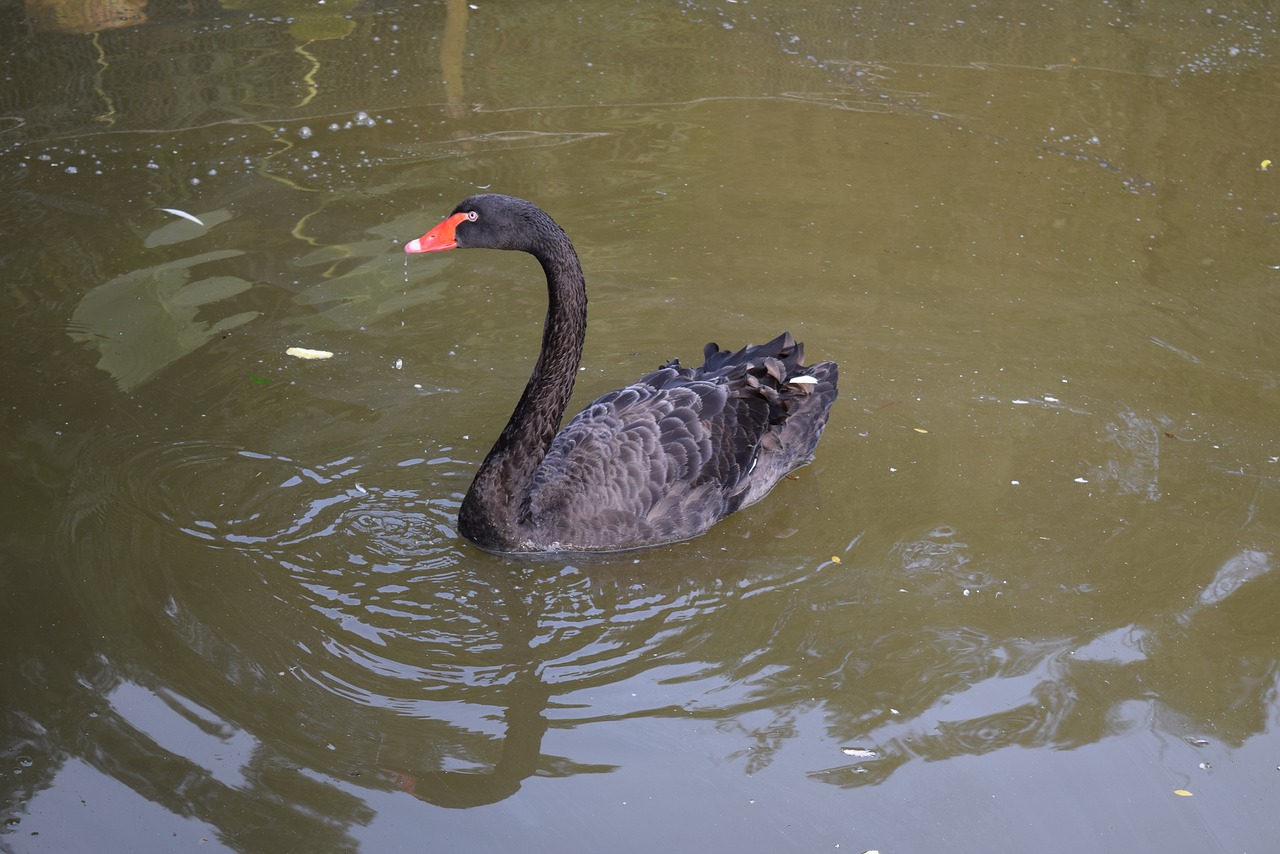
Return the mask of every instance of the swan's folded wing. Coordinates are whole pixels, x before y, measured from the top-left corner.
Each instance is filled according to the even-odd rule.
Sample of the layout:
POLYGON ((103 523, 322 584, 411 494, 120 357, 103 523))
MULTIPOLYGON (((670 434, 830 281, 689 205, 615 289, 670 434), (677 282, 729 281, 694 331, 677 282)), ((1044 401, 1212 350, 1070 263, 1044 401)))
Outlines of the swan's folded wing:
POLYGON ((599 398, 575 418, 557 436, 535 475, 522 516, 536 527, 562 526, 574 535, 648 542, 694 537, 737 506, 736 490, 752 466, 761 435, 767 427, 768 405, 761 399, 737 400, 727 382, 680 380, 669 385, 642 381, 599 398))
POLYGON ((695 537, 728 514, 761 498, 788 471, 810 460, 836 394, 837 368, 831 361, 804 367, 802 346, 786 333, 770 342, 729 353, 708 344, 703 366, 691 370, 674 361, 627 387, 601 397, 568 423, 555 439, 535 473, 519 510, 520 525, 566 550, 632 547, 695 537))

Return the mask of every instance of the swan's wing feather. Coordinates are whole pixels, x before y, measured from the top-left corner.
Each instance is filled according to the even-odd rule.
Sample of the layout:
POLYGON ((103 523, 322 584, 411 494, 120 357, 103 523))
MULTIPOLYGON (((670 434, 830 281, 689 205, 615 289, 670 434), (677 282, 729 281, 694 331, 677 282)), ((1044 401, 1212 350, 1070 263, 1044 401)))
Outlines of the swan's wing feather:
POLYGON ((761 401, 735 400, 728 382, 719 381, 685 381, 658 384, 638 383, 603 396, 569 422, 556 438, 535 475, 527 506, 527 518, 536 528, 563 527, 566 535, 614 539, 620 535, 643 541, 680 539, 700 533, 736 506, 735 491, 752 464, 760 434, 767 423, 768 407, 761 401))

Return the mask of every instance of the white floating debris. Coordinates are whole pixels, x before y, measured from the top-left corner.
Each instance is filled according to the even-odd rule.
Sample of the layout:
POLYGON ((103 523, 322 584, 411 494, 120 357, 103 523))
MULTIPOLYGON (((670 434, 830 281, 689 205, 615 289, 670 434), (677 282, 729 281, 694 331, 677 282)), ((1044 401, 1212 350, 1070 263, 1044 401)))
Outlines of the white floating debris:
POLYGON ((1074 482, 1079 483, 1088 483, 1087 479, 1083 477, 1078 477, 1074 479, 1074 482))
POLYGON ((816 378, 808 375, 803 375, 799 376, 793 377, 786 381, 792 384, 816 384, 817 382, 816 378))
POLYGON ((879 759, 879 754, 875 751, 870 749, 854 747, 842 747, 841 752, 848 756, 864 759, 879 759))
POLYGON ((328 359, 333 357, 335 353, 328 351, 304 348, 300 347, 291 347, 286 350, 286 354, 297 358, 311 360, 328 359))
POLYGON ((179 209, 164 208, 160 208, 160 210, 175 216, 185 219, 203 227, 205 223, 195 216, 179 209))

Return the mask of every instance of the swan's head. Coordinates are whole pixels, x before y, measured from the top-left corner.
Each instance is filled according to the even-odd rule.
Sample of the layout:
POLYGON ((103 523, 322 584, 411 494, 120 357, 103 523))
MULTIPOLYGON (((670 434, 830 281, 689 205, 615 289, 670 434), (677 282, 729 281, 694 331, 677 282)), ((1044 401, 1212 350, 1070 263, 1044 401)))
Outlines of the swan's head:
POLYGON ((522 199, 496 194, 483 194, 469 197, 461 202, 445 220, 420 237, 406 244, 405 253, 414 254, 460 248, 490 248, 533 252, 549 233, 558 230, 548 215, 535 205, 522 199))

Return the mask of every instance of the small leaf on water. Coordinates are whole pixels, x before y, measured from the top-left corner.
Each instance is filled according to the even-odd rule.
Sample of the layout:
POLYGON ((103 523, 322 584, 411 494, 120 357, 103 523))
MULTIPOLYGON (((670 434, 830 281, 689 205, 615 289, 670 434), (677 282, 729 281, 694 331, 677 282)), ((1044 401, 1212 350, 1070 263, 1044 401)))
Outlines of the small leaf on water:
POLYGON ((1193 793, 1187 790, 1183 789, 1174 790, 1174 794, 1183 797, 1192 797, 1193 793))
POLYGON ((839 556, 832 555, 831 558, 831 562, 836 564, 840 564, 842 562, 839 556))
POLYGON ((298 347, 291 347, 286 350, 286 354, 298 358, 311 360, 332 358, 334 354, 329 351, 320 350, 298 347))
POLYGON ((272 382, 271 378, 266 378, 255 375, 250 375, 251 381, 258 384, 268 384, 272 382))
POLYGON ((923 434, 927 434, 929 432, 925 429, 921 428, 916 427, 918 428, 913 428, 915 432, 923 434))

